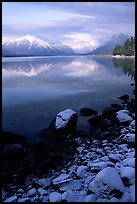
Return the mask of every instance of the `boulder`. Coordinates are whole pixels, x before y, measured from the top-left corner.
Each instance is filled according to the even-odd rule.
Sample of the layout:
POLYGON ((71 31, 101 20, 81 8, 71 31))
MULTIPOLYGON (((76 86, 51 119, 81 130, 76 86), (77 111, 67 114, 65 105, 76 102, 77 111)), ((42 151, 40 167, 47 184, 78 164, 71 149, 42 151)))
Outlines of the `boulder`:
POLYGON ((133 133, 128 133, 122 138, 121 142, 124 143, 126 143, 132 146, 136 145, 135 144, 135 134, 133 133))
POLYGON ((129 186, 135 184, 135 168, 131 167, 121 167, 120 170, 121 177, 123 181, 123 183, 126 184, 124 185, 128 187, 129 186))
POLYGON ((90 124, 90 125, 98 127, 100 127, 101 124, 104 118, 102 114, 98 114, 100 115, 94 116, 88 119, 88 121, 90 124))
POLYGON ((129 123, 134 120, 128 115, 129 113, 129 111, 127 110, 121 110, 117 112, 116 111, 116 116, 120 123, 125 122, 129 122, 129 123))
POLYGON ((111 104, 111 107, 117 109, 117 111, 121 110, 122 108, 122 106, 118 104, 111 104))
POLYGON ((89 190, 97 196, 97 197, 110 199, 112 196, 117 198, 121 198, 124 192, 125 192, 125 188, 121 179, 121 178, 117 172, 115 168, 111 167, 107 167, 98 173, 94 179, 89 185, 89 190))
POLYGON ((2 134, 2 138, 1 143, 3 148, 5 145, 12 144, 16 144, 14 143, 22 145, 24 148, 27 144, 27 138, 26 137, 19 134, 7 131, 3 131, 2 134))
POLYGON ((89 168, 86 166, 79 166, 77 169, 76 173, 78 177, 83 178, 86 172, 86 170, 89 168))
POLYGON ((102 114, 104 117, 105 118, 109 119, 113 118, 115 114, 117 111, 117 109, 115 108, 110 107, 106 107, 102 112, 102 114))
POLYGON ((97 115, 98 112, 90 108, 81 108, 80 111, 81 115, 84 116, 88 116, 97 115))
POLYGON ((71 132, 76 130, 76 125, 78 117, 77 113, 74 111, 70 109, 67 109, 57 114, 55 124, 55 128, 58 130, 62 130, 62 129, 67 132, 68 130, 71 134, 71 132))
POLYGON ((62 198, 62 194, 61 194, 57 192, 52 192, 49 196, 50 203, 51 202, 61 202, 62 198))
POLYGON ((65 149, 66 146, 68 146, 68 142, 70 138, 76 134, 76 126, 78 117, 77 113, 70 109, 67 109, 57 114, 56 118, 53 120, 51 122, 48 127, 44 129, 37 134, 37 136, 45 140, 46 144, 46 148, 51 150, 52 147, 53 151, 55 149, 65 149))
POLYGON ((129 100, 129 96, 126 94, 124 95, 123 95, 119 97, 118 98, 123 101, 125 101, 129 100))
POLYGON ((8 144, 10 145, 6 145, 3 149, 2 153, 3 159, 8 159, 11 160, 9 159, 15 160, 19 160, 23 158, 24 156, 24 152, 22 146, 19 144, 8 144))

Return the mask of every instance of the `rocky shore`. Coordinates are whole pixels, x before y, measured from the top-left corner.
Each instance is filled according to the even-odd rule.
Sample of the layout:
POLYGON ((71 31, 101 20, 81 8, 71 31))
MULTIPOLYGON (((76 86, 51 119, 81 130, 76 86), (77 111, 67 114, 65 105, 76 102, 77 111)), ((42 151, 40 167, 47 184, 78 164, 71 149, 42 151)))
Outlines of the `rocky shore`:
POLYGON ((27 145, 26 138, 20 135, 8 132, 3 132, 2 139, 2 202, 135 202, 135 99, 131 97, 131 100, 127 94, 118 97, 122 104, 111 104, 111 106, 104 109, 101 114, 90 108, 84 108, 80 110, 81 114, 89 124, 89 129, 86 133, 77 129, 78 114, 74 111, 70 109, 65 110, 59 113, 49 125, 50 126, 41 131, 38 135, 38 139, 36 143, 32 145, 27 145))

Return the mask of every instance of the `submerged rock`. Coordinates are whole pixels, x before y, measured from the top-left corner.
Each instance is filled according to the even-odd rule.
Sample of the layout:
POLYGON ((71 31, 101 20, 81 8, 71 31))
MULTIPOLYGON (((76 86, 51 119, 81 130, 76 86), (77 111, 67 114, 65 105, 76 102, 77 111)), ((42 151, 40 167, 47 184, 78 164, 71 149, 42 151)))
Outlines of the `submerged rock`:
POLYGON ((90 108, 84 108, 80 109, 80 112, 82 116, 88 116, 97 115, 98 112, 90 108))

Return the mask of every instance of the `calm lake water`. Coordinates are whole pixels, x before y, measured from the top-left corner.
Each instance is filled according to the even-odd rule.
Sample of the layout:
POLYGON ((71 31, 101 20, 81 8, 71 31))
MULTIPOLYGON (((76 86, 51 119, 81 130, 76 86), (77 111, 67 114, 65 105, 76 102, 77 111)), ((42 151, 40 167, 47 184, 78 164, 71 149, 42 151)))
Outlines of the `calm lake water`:
POLYGON ((130 84, 134 82, 134 63, 132 59, 114 59, 110 57, 88 56, 68 56, 66 57, 42 57, 2 58, 2 122, 3 130, 11 131, 22 134, 28 137, 29 142, 34 142, 39 131, 48 126, 51 120, 55 117, 57 113, 65 109, 70 108, 76 111, 79 115, 78 124, 78 128, 84 130, 88 130, 89 125, 87 121, 88 118, 80 116, 79 111, 82 107, 89 107, 99 111, 99 113, 107 106, 113 103, 118 103, 122 102, 117 97, 127 93, 131 98, 133 88, 130 84))

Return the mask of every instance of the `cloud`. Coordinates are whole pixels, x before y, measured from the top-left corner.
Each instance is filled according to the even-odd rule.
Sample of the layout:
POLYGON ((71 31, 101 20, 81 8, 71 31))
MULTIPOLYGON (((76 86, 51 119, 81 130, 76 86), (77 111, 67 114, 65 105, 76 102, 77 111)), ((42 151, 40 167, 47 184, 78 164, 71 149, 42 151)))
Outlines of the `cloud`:
POLYGON ((15 37, 20 37, 27 34, 35 35, 41 38, 50 42, 65 42, 68 44, 75 45, 76 48, 87 45, 88 43, 92 43, 97 42, 102 40, 106 40, 116 33, 120 32, 132 35, 134 35, 135 31, 135 6, 134 2, 39 2, 21 2, 17 3, 11 2, 3 2, 2 23, 2 33, 3 41, 10 39, 15 37))
POLYGON ((70 34, 65 34, 64 37, 68 38, 62 42, 65 44, 71 46, 71 47, 76 49, 80 49, 82 48, 90 45, 95 47, 96 46, 100 43, 96 40, 94 40, 93 36, 88 33, 72 33, 70 34))

